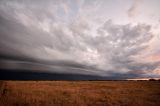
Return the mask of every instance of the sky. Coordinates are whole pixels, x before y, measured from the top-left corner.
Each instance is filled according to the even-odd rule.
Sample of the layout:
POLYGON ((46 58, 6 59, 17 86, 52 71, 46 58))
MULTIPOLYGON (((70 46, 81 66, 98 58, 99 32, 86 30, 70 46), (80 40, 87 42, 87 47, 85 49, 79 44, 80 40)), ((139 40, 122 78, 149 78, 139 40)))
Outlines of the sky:
POLYGON ((89 75, 95 75, 109 77, 113 76, 119 78, 123 77, 127 79, 140 78, 160 78, 160 4, 160 0, 1 0, 0 3, 0 69, 6 69, 19 71, 24 70, 37 72, 58 73, 78 74, 89 75))

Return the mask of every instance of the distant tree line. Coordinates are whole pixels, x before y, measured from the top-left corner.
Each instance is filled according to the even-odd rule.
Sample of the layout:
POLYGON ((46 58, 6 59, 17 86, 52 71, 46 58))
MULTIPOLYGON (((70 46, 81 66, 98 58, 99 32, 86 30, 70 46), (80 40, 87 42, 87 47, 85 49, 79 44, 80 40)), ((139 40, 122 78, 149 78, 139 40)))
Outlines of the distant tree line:
POLYGON ((153 78, 149 79, 149 81, 160 81, 160 79, 156 79, 153 78))

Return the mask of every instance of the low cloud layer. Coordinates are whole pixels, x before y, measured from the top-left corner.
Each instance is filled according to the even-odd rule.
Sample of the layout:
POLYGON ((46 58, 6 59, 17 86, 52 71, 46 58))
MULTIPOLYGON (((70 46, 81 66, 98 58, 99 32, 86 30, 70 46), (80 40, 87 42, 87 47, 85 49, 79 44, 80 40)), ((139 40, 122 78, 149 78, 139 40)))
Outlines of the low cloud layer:
MULTIPOLYGON (((135 24, 134 25, 130 23, 126 24, 119 24, 115 23, 113 19, 108 19, 104 20, 91 18, 83 8, 87 8, 86 5, 94 6, 93 2, 89 2, 67 1, 63 2, 59 1, 28 1, 8 1, 10 0, 2 1, 0 3, 0 59, 1 64, 0 67, 4 69, 24 69, 34 71, 40 71, 56 73, 75 73, 108 76, 116 75, 121 78, 124 75, 129 77, 125 78, 142 77, 160 77, 160 60, 156 61, 153 59, 147 59, 147 57, 154 57, 155 55, 159 55, 158 47, 151 46, 157 44, 152 42, 155 40, 155 36, 152 30, 152 25, 147 24, 143 23, 135 24)), ((135 7, 131 7, 130 12, 132 11, 135 7)))

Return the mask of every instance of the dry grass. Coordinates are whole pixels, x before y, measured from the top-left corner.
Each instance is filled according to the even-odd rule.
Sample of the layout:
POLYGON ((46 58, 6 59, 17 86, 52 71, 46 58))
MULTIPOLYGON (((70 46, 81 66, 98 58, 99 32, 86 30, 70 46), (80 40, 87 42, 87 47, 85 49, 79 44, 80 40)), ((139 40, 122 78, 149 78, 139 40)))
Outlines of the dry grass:
POLYGON ((3 106, 160 106, 160 82, 156 81, 0 81, 0 105, 3 106))

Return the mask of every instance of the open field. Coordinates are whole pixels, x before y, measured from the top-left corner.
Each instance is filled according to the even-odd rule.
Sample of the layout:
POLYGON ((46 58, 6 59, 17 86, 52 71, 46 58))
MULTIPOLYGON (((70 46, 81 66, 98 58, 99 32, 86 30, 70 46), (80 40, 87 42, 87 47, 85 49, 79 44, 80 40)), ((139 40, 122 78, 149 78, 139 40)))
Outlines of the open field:
POLYGON ((158 81, 0 81, 0 106, 160 106, 160 82, 158 81))

